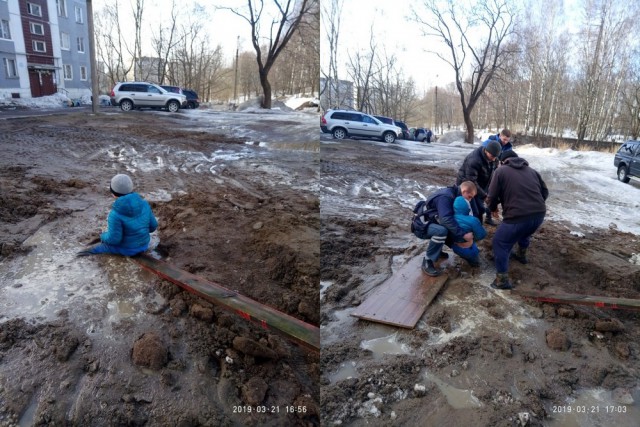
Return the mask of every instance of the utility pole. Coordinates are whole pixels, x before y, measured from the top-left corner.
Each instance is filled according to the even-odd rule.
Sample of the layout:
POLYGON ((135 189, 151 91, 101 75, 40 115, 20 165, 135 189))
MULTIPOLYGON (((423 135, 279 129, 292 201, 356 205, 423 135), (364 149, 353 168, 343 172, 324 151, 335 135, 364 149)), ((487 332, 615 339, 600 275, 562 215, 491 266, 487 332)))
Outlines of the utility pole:
POLYGON ((87 8, 87 20, 89 36, 90 64, 92 103, 92 111, 94 114, 98 114, 99 96, 98 76, 96 63, 95 40, 95 36, 93 15, 92 0, 86 0, 87 8))
POLYGON ((239 41, 239 36, 237 36, 237 46, 236 50, 235 67, 234 89, 234 103, 237 102, 237 91, 238 71, 239 41))

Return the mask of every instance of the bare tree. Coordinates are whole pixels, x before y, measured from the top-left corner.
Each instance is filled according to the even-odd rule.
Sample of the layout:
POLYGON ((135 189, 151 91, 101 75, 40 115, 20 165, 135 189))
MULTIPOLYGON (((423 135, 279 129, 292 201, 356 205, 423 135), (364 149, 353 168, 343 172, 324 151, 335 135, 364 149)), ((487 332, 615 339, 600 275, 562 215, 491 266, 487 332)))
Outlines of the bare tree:
POLYGON ((259 77, 263 93, 261 107, 267 109, 271 108, 272 89, 269 80, 269 73, 275 62, 303 20, 318 8, 318 0, 272 0, 276 12, 271 16, 265 9, 264 0, 247 0, 247 7, 245 11, 238 11, 234 9, 226 8, 247 21, 251 28, 251 39, 256 55, 259 77), (268 36, 263 35, 261 27, 266 24, 268 28, 268 36))
POLYGON ((142 29, 144 6, 144 0, 135 0, 135 4, 132 4, 132 14, 134 18, 134 44, 133 49, 128 52, 133 57, 134 63, 134 80, 143 80, 141 76, 143 71, 142 41, 142 29))
POLYGON ((179 42, 177 35, 178 9, 175 0, 172 0, 169 25, 165 28, 162 21, 158 25, 158 33, 152 35, 152 44, 157 60, 157 66, 156 70, 157 80, 159 84, 164 84, 167 77, 169 59, 173 52, 173 50, 179 42))
POLYGON ((506 43, 514 33, 513 13, 507 0, 480 0, 469 10, 463 10, 459 2, 447 0, 447 8, 442 8, 440 3, 435 0, 425 0, 422 4, 425 10, 413 10, 414 20, 423 26, 422 33, 428 37, 437 37, 447 46, 448 53, 433 52, 453 68, 467 133, 465 142, 472 143, 474 138, 474 127, 472 119, 473 109, 494 76, 503 66, 505 59, 516 52, 506 43), (471 73, 468 79, 465 74, 470 67, 471 73))
POLYGON ((105 5, 95 22, 96 40, 96 48, 101 71, 103 75, 99 77, 101 82, 111 87, 120 81, 125 81, 132 68, 132 63, 125 58, 129 48, 121 30, 119 1, 105 5))
POLYGON ((320 89, 320 95, 322 100, 322 104, 326 107, 343 107, 346 99, 352 100, 352 95, 348 96, 342 93, 342 86, 340 82, 338 63, 339 41, 342 11, 344 0, 331 0, 322 2, 322 20, 327 43, 323 44, 324 50, 328 59, 327 67, 321 71, 324 83, 320 89))

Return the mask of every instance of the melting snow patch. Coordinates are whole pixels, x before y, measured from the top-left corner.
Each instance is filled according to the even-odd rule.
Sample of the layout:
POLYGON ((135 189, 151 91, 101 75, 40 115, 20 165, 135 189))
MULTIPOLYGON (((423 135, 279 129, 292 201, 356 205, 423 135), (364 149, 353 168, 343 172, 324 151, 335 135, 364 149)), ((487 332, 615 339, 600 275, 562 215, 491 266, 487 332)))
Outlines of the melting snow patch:
POLYGON ((632 253, 632 255, 629 261, 631 264, 640 265, 640 254, 632 253))
POLYGON ((581 232, 577 231, 571 231, 570 234, 577 237, 584 238, 585 236, 585 234, 581 232))

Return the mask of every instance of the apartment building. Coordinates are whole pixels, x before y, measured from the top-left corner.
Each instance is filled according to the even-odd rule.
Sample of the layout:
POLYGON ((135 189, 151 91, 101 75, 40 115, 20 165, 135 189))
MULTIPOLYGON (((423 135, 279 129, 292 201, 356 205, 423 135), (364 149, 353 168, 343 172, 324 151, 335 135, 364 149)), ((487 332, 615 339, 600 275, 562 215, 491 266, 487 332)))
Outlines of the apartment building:
POLYGON ((87 22, 86 0, 0 0, 0 98, 39 97, 61 92, 74 99, 91 93, 89 37, 87 22))

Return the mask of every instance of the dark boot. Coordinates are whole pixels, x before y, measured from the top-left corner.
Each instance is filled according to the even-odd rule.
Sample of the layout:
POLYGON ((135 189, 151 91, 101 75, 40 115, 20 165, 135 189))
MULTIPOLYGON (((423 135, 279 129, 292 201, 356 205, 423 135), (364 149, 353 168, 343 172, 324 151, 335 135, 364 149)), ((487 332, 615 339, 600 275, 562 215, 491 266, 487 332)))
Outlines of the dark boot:
POLYGON ((430 276, 435 277, 440 275, 441 271, 437 269, 434 265, 433 261, 425 257, 423 260, 422 267, 423 272, 430 276))
POLYGON ((523 248, 519 246, 517 250, 515 252, 511 252, 510 257, 518 261, 523 264, 528 264, 527 252, 527 248, 523 248))
POLYGON ((496 279, 492 282, 490 286, 495 289, 502 290, 508 290, 513 289, 513 286, 509 279, 508 274, 509 273, 497 273, 496 275, 496 279))
POLYGON ((443 251, 441 251, 439 257, 439 259, 449 259, 449 254, 447 252, 443 251))
POLYGON ((485 220, 485 224, 493 226, 495 226, 497 225, 490 214, 486 214, 485 220))

